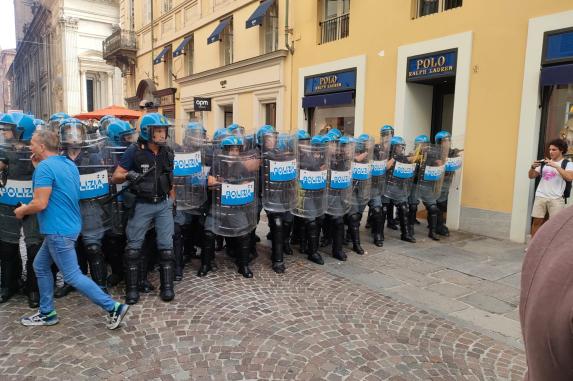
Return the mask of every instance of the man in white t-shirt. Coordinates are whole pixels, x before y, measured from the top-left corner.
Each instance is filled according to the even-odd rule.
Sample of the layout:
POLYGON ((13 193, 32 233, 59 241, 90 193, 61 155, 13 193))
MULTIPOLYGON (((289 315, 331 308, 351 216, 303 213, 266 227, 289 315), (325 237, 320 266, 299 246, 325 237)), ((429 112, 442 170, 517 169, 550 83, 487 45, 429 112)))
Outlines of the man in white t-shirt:
POLYGON ((544 223, 546 214, 552 217, 565 207, 564 193, 566 186, 566 181, 573 181, 573 163, 563 157, 568 149, 567 143, 561 139, 554 139, 549 144, 549 158, 542 160, 537 160, 533 162, 528 174, 530 179, 541 176, 536 192, 531 216, 533 220, 531 230, 532 237, 544 223), (567 160, 565 166, 562 160, 567 160))

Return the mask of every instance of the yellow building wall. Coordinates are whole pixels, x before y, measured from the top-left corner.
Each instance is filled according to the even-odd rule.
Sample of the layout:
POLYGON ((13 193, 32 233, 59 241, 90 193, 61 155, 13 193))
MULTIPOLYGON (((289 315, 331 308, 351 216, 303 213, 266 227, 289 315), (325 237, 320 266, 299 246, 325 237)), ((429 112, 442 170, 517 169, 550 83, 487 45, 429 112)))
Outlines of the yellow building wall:
POLYGON ((480 0, 464 0, 463 7, 411 20, 411 1, 351 0, 350 5, 350 32, 349 37, 322 45, 318 44, 318 23, 322 17, 319 11, 322 4, 320 1, 297 1, 294 18, 295 53, 293 59, 293 73, 291 95, 292 109, 291 118, 295 121, 303 110, 299 108, 298 69, 347 57, 365 54, 367 58, 364 132, 377 135, 380 125, 393 123, 396 97, 397 52, 400 46, 469 31, 473 32, 472 65, 465 146, 462 206, 511 213, 516 152, 528 22, 531 18, 573 9, 571 0, 506 0, 502 1, 480 0), (384 50, 384 57, 378 56, 384 50))

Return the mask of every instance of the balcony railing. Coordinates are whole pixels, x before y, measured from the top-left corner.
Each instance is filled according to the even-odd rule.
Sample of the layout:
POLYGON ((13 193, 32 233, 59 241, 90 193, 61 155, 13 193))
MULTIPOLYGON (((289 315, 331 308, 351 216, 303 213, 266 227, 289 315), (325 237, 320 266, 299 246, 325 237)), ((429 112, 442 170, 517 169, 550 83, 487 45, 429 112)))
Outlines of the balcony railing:
POLYGON ((344 14, 344 15, 334 18, 323 21, 319 23, 320 31, 321 35, 320 44, 328 43, 329 42, 348 37, 349 33, 349 14, 344 14))
POLYGON ((103 55, 104 59, 110 56, 114 53, 120 50, 131 50, 136 51, 137 49, 136 36, 134 31, 118 29, 111 35, 102 42, 103 46, 103 55))

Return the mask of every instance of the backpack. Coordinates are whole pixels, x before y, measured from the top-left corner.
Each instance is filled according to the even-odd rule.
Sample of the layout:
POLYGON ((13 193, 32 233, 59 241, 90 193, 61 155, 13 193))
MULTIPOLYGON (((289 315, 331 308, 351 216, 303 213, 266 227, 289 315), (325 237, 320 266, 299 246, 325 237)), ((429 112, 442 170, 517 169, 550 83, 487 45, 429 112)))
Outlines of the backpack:
MULTIPOLYGON (((572 182, 570 181, 565 181, 566 184, 565 189, 563 195, 563 199, 564 197, 565 203, 570 196, 571 196, 572 182)), ((569 164, 569 159, 564 158, 561 164, 561 168, 564 170, 566 169, 568 162, 569 164)), ((545 164, 542 164, 540 168, 540 172, 542 175, 543 168, 545 164)))

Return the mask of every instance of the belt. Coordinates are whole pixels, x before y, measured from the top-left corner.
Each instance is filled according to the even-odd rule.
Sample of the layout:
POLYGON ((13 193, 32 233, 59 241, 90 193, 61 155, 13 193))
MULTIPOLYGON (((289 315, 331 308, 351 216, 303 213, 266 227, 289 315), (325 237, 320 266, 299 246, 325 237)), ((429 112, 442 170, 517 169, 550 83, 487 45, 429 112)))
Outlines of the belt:
POLYGON ((167 195, 162 195, 164 196, 146 197, 138 197, 136 200, 136 202, 152 204, 156 204, 166 200, 167 199, 167 195))

